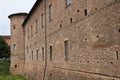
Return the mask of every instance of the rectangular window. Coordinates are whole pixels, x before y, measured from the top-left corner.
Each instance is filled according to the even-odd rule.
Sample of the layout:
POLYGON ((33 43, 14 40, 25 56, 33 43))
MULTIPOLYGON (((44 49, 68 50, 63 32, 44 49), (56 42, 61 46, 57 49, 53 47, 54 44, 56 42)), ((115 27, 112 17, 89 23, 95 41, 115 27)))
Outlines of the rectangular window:
POLYGON ((50 4, 49 7, 49 21, 53 20, 52 19, 52 4, 50 4))
POLYGON ((33 26, 31 24, 31 38, 33 35, 33 26))
POLYGON ((66 6, 67 6, 71 5, 71 0, 66 0, 66 6))
POLYGON ((85 16, 87 16, 87 9, 85 9, 84 12, 85 16))
POLYGON ((16 51, 16 44, 13 44, 13 50, 16 51))
POLYGON ((68 45, 68 40, 64 41, 65 54, 65 60, 69 60, 69 52, 68 48, 69 44, 68 45))
POLYGON ((42 47, 42 59, 44 62, 44 47, 42 47))
POLYGON ((13 29, 16 29, 15 25, 13 25, 13 29))
POLYGON ((38 31, 38 20, 36 20, 36 34, 38 31))
POLYGON ((52 61, 52 46, 50 46, 50 61, 52 61))
POLYGON ((38 48, 36 51, 36 59, 38 62, 38 48))
POLYGON ((117 50, 116 52, 117 60, 119 60, 119 54, 117 50))
POLYGON ((33 50, 32 52, 32 62, 33 60, 33 50))
POLYGON ((42 13, 41 18, 41 25, 43 29, 45 25, 45 20, 44 13, 42 13))
POLYGON ((29 28, 28 30, 28 40, 29 38, 29 28))

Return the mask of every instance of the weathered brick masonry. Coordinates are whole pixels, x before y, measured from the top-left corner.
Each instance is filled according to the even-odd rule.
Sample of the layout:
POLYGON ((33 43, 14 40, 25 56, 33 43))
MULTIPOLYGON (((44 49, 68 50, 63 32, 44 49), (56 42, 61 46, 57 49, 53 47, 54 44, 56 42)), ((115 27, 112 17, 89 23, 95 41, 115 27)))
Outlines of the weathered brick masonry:
POLYGON ((22 26, 22 24, 25 19, 27 14, 25 13, 15 13, 17 14, 13 14, 8 17, 11 19, 11 25, 10 23, 11 27, 11 62, 10 71, 15 74, 23 74, 22 72, 23 70, 23 66, 25 61, 24 54, 25 56, 24 47, 24 32, 22 26))
POLYGON ((17 46, 16 51, 12 51, 13 47, 11 49, 11 72, 24 75, 30 80, 120 80, 120 0, 37 0, 35 4, 28 15, 19 13, 20 14, 14 14, 9 16, 11 20, 11 45, 16 44, 17 46), (13 29, 14 25, 16 25, 16 30, 13 29), (68 3, 66 5, 66 1, 71 1, 68 3))

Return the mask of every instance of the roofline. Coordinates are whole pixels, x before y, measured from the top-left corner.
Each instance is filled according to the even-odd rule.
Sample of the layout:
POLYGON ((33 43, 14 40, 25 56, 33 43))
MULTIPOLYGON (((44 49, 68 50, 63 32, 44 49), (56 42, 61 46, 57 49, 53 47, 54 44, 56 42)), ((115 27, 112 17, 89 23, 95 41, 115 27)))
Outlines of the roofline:
POLYGON ((37 0, 30 11, 28 15, 25 19, 22 25, 24 27, 32 15, 39 5, 42 0, 37 0))
POLYGON ((15 13, 8 16, 8 18, 11 18, 13 16, 22 15, 26 15, 27 16, 29 14, 22 12, 18 13, 15 13))

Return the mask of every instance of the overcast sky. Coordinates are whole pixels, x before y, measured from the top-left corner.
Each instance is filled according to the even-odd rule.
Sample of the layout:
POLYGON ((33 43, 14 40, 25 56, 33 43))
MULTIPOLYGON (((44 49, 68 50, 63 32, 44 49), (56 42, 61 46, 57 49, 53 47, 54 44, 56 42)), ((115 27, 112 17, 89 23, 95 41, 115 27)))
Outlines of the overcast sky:
POLYGON ((9 15, 14 13, 23 12, 27 12, 28 13, 29 12, 36 1, 37 0, 0 0, 0 35, 10 35, 10 20, 8 18, 9 15))

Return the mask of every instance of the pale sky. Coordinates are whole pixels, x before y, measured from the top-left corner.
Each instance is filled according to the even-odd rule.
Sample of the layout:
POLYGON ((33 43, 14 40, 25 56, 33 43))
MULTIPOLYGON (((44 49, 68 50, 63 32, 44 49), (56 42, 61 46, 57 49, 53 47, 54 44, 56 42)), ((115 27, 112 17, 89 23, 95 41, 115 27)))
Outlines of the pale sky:
POLYGON ((8 17, 11 13, 12 14, 20 12, 27 12, 28 13, 31 9, 36 1, 37 0, 0 0, 0 35, 10 35, 10 21, 8 17))

